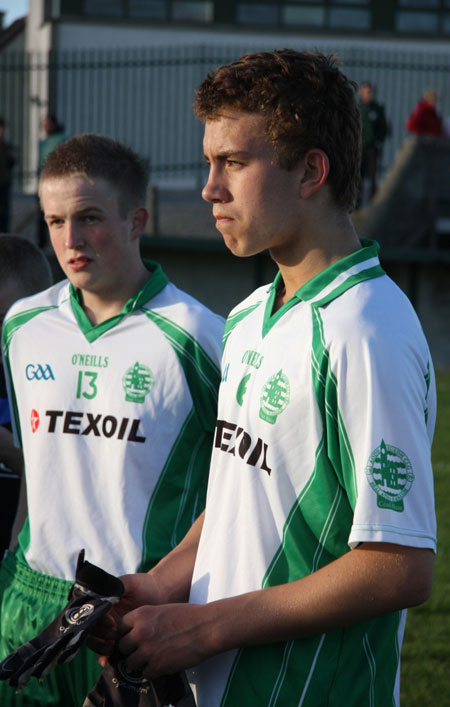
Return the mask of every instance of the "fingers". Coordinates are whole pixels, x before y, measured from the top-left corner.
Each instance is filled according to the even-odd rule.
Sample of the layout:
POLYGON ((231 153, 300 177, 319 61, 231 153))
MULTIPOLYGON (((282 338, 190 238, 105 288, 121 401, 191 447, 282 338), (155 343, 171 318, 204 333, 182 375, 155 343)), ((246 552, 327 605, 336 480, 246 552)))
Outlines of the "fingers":
POLYGON ((112 654, 115 642, 117 638, 117 619, 113 616, 112 612, 109 612, 93 626, 86 642, 89 648, 98 654, 108 656, 112 654))
POLYGON ((145 676, 151 679, 160 674, 154 673, 150 668, 153 652, 152 648, 153 624, 153 607, 146 606, 135 610, 126 614, 123 618, 119 620, 117 634, 118 637, 117 644, 118 649, 123 656, 126 656, 126 662, 129 669, 137 671, 142 671, 145 676))
POLYGON ((110 656, 113 652, 115 644, 113 640, 109 641, 101 640, 93 637, 89 637, 86 642, 86 645, 95 653, 100 656, 110 656))

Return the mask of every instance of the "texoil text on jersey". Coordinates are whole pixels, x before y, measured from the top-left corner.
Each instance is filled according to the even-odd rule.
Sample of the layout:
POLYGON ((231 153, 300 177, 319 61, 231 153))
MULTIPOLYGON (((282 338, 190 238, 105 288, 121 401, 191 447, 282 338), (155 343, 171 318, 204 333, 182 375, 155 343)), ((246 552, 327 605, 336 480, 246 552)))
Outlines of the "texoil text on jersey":
POLYGON ((233 455, 237 455, 249 465, 255 467, 259 466, 260 469, 270 474, 272 470, 268 465, 267 459, 268 445, 259 438, 255 442, 252 438, 243 428, 224 420, 217 420, 216 427, 214 446, 222 451, 233 455))
POLYGON ((91 434, 98 437, 102 436, 108 438, 116 437, 117 439, 140 443, 146 442, 146 437, 139 435, 138 430, 140 423, 139 419, 130 420, 130 418, 125 417, 119 420, 116 416, 110 415, 95 414, 73 411, 47 410, 45 414, 49 418, 48 433, 54 433, 58 431, 64 434, 79 434, 85 436, 91 434))

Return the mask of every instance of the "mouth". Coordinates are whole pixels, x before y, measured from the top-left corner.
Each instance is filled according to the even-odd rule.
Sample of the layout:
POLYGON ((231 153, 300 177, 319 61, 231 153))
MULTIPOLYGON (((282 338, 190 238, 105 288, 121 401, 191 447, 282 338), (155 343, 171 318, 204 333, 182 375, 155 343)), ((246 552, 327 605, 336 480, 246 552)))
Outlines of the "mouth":
POLYGON ((213 214, 213 215, 216 220, 216 225, 228 223, 234 220, 233 218, 225 214, 213 214))
POLYGON ((92 260, 86 256, 81 255, 76 257, 71 258, 68 262, 69 267, 73 270, 77 271, 85 269, 92 260))

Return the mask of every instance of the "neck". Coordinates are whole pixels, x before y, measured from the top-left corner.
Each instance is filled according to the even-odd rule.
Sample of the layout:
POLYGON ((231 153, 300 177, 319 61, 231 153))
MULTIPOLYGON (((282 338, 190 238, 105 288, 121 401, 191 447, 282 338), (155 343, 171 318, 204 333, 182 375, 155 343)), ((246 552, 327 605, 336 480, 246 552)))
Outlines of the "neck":
POLYGON ((118 290, 117 288, 110 292, 103 291, 99 292, 80 290, 81 302, 83 308, 88 318, 93 325, 99 324, 115 316, 121 312, 126 302, 141 289, 150 278, 151 274, 142 263, 142 268, 134 278, 130 279, 118 290))
POLYGON ((297 248, 289 254, 270 253, 277 264, 283 279, 284 289, 277 298, 277 308, 290 299, 295 293, 300 288, 315 276, 336 262, 361 248, 360 242, 348 215, 344 218, 337 219, 335 223, 329 220, 326 229, 318 229, 310 230, 310 238, 299 238, 297 242, 297 248))

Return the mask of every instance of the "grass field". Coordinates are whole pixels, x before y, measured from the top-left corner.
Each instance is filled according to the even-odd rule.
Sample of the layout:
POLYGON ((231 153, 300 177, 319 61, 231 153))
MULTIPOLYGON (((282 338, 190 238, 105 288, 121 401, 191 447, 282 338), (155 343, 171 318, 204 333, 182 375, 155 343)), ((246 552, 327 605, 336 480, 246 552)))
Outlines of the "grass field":
POLYGON ((401 699, 401 707, 450 707, 450 512, 450 372, 437 374, 438 406, 437 424, 433 448, 433 458, 438 528, 438 553, 436 559, 433 590, 431 598, 425 605, 409 610, 402 656, 401 699))

